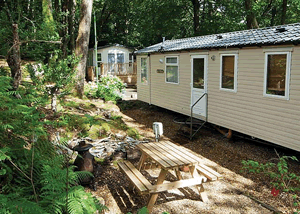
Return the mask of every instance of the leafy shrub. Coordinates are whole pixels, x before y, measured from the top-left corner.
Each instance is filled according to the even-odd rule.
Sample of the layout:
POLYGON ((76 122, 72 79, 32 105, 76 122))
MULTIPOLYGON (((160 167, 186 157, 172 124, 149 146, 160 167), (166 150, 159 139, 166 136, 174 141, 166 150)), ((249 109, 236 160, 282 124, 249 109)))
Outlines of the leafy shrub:
POLYGON ((105 100, 106 101, 117 101, 115 100, 121 99, 121 94, 123 91, 125 87, 125 85, 121 80, 121 79, 117 77, 105 76, 106 77, 101 77, 100 82, 98 85, 98 87, 93 96, 96 98, 101 98, 105 100))
MULTIPOLYGON (((79 185, 80 180, 92 174, 85 172, 74 172, 74 166, 68 168, 69 159, 62 155, 58 155, 52 143, 48 141, 45 126, 54 125, 49 120, 45 120, 43 114, 38 110, 45 105, 45 99, 40 98, 40 93, 34 88, 30 84, 19 87, 18 91, 12 91, 11 82, 11 77, 0 76, 0 176, 1 180, 0 185, 0 213, 14 214, 15 213, 30 213, 34 214, 47 213, 57 213, 61 214, 70 213, 94 213, 98 210, 101 211, 104 207, 94 198, 79 185), (20 99, 16 98, 14 94, 19 94, 20 99)), ((71 126, 76 127, 76 116, 72 116, 69 122, 72 121, 71 126)), ((63 121, 65 125, 68 122, 63 121)))
POLYGON ((43 93, 45 97, 51 96, 52 102, 52 109, 56 111, 56 97, 61 98, 70 93, 73 88, 76 72, 75 68, 78 62, 78 58, 74 56, 69 56, 65 59, 59 60, 54 59, 47 64, 39 64, 33 65, 29 64, 26 68, 30 74, 31 79, 38 90, 43 93))
MULTIPOLYGON (((70 167, 65 167, 64 162, 64 156, 53 155, 52 159, 44 155, 42 161, 39 161, 40 159, 33 160, 33 166, 28 166, 22 165, 19 160, 12 161, 9 151, 3 149, 0 153, 0 160, 10 159, 11 166, 2 162, 0 163, 9 173, 3 174, 9 177, 13 174, 15 174, 12 179, 19 186, 11 188, 3 188, 6 194, 1 194, 0 201, 0 209, 1 213, 62 213, 85 213, 87 214, 94 213, 98 210, 102 211, 105 207, 89 193, 85 193, 83 186, 78 186, 79 182, 88 176, 92 176, 92 173, 86 172, 74 171, 74 166, 70 167), (32 196, 32 189, 34 193, 35 197, 32 196), (13 170, 17 167, 17 171, 13 170), (34 197, 36 201, 32 201, 34 197)), ((38 150, 35 153, 36 158, 42 157, 38 150)), ((26 151, 24 150, 25 154, 30 152, 32 157, 33 149, 26 151)), ((4 187, 8 184, 4 183, 4 187)))
POLYGON ((294 173, 289 172, 287 161, 289 159, 296 161, 298 161, 295 156, 284 156, 280 157, 277 153, 278 157, 278 162, 277 164, 269 162, 265 164, 261 163, 251 160, 246 161, 244 160, 242 161, 243 167, 243 171, 247 171, 253 173, 263 173, 268 176, 273 180, 271 183, 276 189, 283 191, 287 193, 291 211, 296 214, 300 211, 300 199, 299 195, 300 189, 300 175, 297 175, 294 173))

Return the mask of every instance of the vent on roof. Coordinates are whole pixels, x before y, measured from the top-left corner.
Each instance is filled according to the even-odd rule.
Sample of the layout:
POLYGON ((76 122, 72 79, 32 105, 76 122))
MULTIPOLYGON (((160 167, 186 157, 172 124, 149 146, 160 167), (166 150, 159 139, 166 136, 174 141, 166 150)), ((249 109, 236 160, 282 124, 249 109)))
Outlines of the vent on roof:
POLYGON ((222 35, 218 35, 217 38, 218 39, 222 39, 223 38, 222 35))
POLYGON ((287 31, 287 29, 283 27, 279 27, 281 28, 276 28, 276 32, 278 33, 281 33, 287 31))

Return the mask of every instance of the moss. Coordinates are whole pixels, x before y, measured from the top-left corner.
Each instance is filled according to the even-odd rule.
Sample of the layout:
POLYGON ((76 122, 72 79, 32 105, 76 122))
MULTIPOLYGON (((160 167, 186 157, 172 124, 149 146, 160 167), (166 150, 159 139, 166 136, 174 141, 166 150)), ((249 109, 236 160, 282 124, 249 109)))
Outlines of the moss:
POLYGON ((100 135, 101 126, 99 125, 92 125, 89 131, 88 132, 89 137, 93 139, 96 139, 101 136, 100 135))
POLYGON ((104 165, 105 161, 105 159, 103 158, 94 157, 94 159, 96 162, 102 164, 100 165, 104 165))
POLYGON ((67 132, 69 131, 65 132, 64 133, 65 137, 71 139, 74 137, 74 133, 72 132, 67 132))
POLYGON ((103 130, 105 134, 106 134, 111 131, 110 125, 107 123, 102 123, 101 128, 101 130, 103 130))
POLYGON ((114 160, 113 163, 113 165, 117 167, 119 162, 123 162, 125 160, 121 159, 117 159, 119 160, 114 160))
POLYGON ((70 102, 64 102, 63 105, 69 107, 78 108, 79 107, 79 103, 77 103, 73 101, 68 101, 70 102))
POLYGON ((89 123, 86 123, 81 125, 82 130, 87 132, 88 131, 89 131, 91 127, 89 123))
POLYGON ((132 128, 129 128, 127 131, 127 135, 136 139, 140 139, 140 137, 141 137, 139 133, 136 129, 132 128))

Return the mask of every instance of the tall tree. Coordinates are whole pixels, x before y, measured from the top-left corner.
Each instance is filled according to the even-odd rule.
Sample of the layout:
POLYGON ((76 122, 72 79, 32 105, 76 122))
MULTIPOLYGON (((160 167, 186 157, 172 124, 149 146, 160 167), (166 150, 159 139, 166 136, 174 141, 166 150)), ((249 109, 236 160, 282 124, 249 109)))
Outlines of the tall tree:
POLYGON ((193 7, 193 23, 194 35, 200 35, 200 29, 199 16, 200 8, 200 4, 199 0, 191 0, 193 7))
POLYGON ((76 88, 78 96, 81 98, 83 97, 84 89, 84 83, 86 67, 86 63, 87 59, 89 42, 90 33, 91 21, 92 10, 93 0, 82 0, 81 6, 79 27, 78 32, 78 36, 76 40, 76 44, 75 55, 80 58, 80 60, 77 67, 77 86, 76 88))
POLYGON ((282 5, 282 10, 281 19, 281 23, 282 25, 285 24, 286 19, 287 7, 287 0, 283 0, 282 5))
POLYGON ((257 28, 259 27, 257 22, 255 14, 253 10, 253 0, 245 0, 245 6, 246 16, 247 28, 250 29, 257 28))

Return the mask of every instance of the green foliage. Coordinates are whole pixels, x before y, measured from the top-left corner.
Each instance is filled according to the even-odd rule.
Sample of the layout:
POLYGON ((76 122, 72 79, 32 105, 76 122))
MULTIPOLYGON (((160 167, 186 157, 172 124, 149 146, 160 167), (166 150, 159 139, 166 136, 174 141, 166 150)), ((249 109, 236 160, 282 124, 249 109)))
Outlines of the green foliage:
POLYGON ((43 127, 43 123, 38 120, 44 117, 37 109, 46 101, 38 97, 37 91, 33 89, 29 84, 27 88, 23 87, 18 90, 18 92, 14 91, 11 91, 11 77, 0 76, 0 131, 2 134, 0 137, 0 141, 8 135, 20 135, 26 137, 30 139, 32 136, 32 132, 39 136, 45 135, 43 127), (13 95, 18 94, 22 97, 22 99, 18 99, 13 95))
POLYGON ((0 76, 10 76, 10 71, 8 67, 0 66, 0 76))
POLYGON ((68 94, 73 88, 76 72, 75 68, 79 60, 74 56, 69 56, 65 59, 59 60, 55 59, 51 60, 48 64, 41 65, 37 64, 35 66, 31 64, 28 65, 27 68, 33 82, 36 86, 37 90, 41 91, 45 96, 49 95, 53 96, 59 92, 59 97, 62 97, 68 94))
POLYGON ((96 98, 101 98, 105 100, 106 101, 117 101, 115 100, 121 99, 121 94, 125 88, 125 84, 117 77, 105 76, 107 77, 101 77, 100 82, 97 89, 93 95, 96 98))
MULTIPOLYGON (((43 114, 39 110, 45 107, 46 100, 40 97, 40 92, 30 84, 23 85, 16 91, 11 91, 11 77, 0 76, 0 175, 1 179, 0 188, 0 213, 38 213, 94 213, 98 210, 100 211, 105 208, 89 193, 84 192, 83 187, 79 186, 80 181, 88 176, 93 176, 89 172, 74 172, 75 166, 68 167, 69 158, 62 155, 58 155, 55 147, 48 141, 46 126, 54 125, 58 121, 52 122, 45 119, 43 114), (15 98, 17 93, 20 98, 15 98)), ((69 121, 72 128, 77 128, 76 123, 80 117, 72 115, 69 121)), ((86 117, 82 124, 86 125, 91 120, 86 117)), ((66 121, 62 121, 62 125, 69 125, 66 121)))
POLYGON ((242 161, 243 167, 242 166, 243 171, 247 171, 253 173, 263 173, 267 176, 269 176, 272 180, 271 184, 277 189, 289 193, 289 201, 291 210, 296 211, 294 210, 300 211, 300 198, 299 194, 300 190, 300 175, 297 175, 294 173, 289 172, 288 164, 287 162, 289 158, 294 161, 298 161, 295 156, 285 156, 279 157, 278 155, 279 159, 277 164, 269 162, 265 164, 255 161, 251 160, 246 161, 244 160, 242 161))

